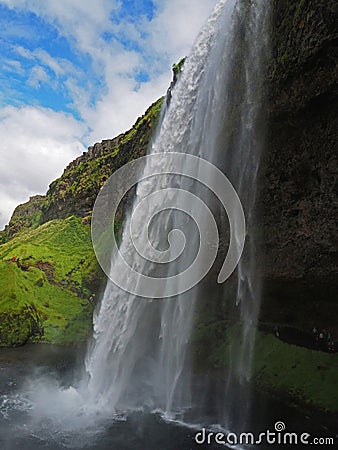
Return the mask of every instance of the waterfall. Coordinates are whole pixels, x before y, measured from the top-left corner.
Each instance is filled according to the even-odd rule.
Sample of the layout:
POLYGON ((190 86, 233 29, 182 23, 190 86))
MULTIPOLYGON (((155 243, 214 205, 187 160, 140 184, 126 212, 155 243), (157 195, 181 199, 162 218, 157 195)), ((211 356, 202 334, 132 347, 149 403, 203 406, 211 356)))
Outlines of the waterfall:
MULTIPOLYGON (((222 221, 227 236, 229 224, 217 205, 217 198, 200 184, 179 174, 171 175, 170 160, 165 155, 171 152, 180 152, 202 158, 219 167, 231 181, 243 203, 248 227, 248 237, 243 259, 237 270, 237 291, 229 294, 232 302, 241 309, 242 345, 239 357, 234 358, 234 370, 243 380, 249 376, 254 342, 252 332, 258 319, 260 290, 255 266, 256 248, 253 226, 256 194, 256 181, 264 140, 264 125, 261 119, 263 65, 268 46, 268 0, 220 0, 197 39, 172 94, 170 104, 164 113, 156 136, 149 149, 149 155, 164 155, 157 165, 147 161, 141 171, 150 177, 138 184, 133 205, 125 219, 119 250, 133 270, 154 278, 170 278, 187 269, 198 253, 199 228, 207 230, 201 238, 207 240, 208 230, 202 209, 194 210, 190 203, 191 197, 181 197, 180 190, 190 191, 204 203, 209 203, 213 215, 222 221), (171 205, 180 199, 183 203, 181 210, 165 211, 160 208, 164 195, 171 205), (156 197, 144 207, 145 198, 161 190, 161 200, 156 197), (160 171, 158 165, 166 175, 161 177, 149 176, 160 171), (159 219, 148 223, 148 214, 159 219), (149 254, 149 240, 152 257, 147 260, 143 256, 149 254), (179 254, 182 246, 185 254, 179 254), (166 194, 168 185, 172 190, 166 194), (161 252, 166 255, 161 261, 161 252), (130 230, 135 233, 131 239, 130 230)), ((130 294, 109 280, 102 299, 94 317, 94 332, 93 341, 86 358, 86 368, 89 375, 87 401, 101 410, 115 411, 139 408, 160 409, 170 417, 194 403, 192 385, 191 336, 198 302, 201 296, 200 284, 196 284, 192 289, 180 290, 180 281, 176 284, 177 294, 173 296, 169 281, 164 290, 155 288, 153 298, 142 298, 134 293, 143 283, 139 280, 134 282, 121 259, 113 254, 109 263, 109 275, 118 274, 123 283, 130 283, 130 294)), ((183 174, 191 168, 189 160, 181 166, 183 174)), ((195 171, 198 180, 200 169, 198 165, 195 171)))

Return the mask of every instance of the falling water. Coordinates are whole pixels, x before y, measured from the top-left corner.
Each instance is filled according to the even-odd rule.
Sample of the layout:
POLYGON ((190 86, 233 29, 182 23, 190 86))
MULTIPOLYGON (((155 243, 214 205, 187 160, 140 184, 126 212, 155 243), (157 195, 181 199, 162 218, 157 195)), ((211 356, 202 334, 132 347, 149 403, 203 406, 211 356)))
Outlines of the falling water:
MULTIPOLYGON (((251 332, 257 321, 259 309, 259 284, 255 269, 256 248, 254 235, 251 231, 253 224, 257 174, 264 141, 264 127, 261 120, 263 65, 268 46, 268 0, 221 0, 199 35, 190 55, 185 63, 183 72, 172 93, 170 104, 165 112, 156 137, 149 150, 150 154, 181 152, 201 157, 220 167, 235 187, 244 205, 248 226, 248 237, 244 257, 237 271, 238 287, 237 292, 231 293, 232 301, 239 305, 241 312, 243 343, 239 358, 233 368, 243 380, 249 376, 254 342, 251 332)), ((133 294, 129 294, 109 281, 99 308, 94 317, 94 338, 86 359, 86 367, 89 375, 88 388, 88 402, 94 407, 111 411, 141 408, 160 409, 171 417, 180 410, 191 406, 193 400, 190 340, 197 305, 200 295, 199 286, 171 298, 158 300, 154 291, 154 299, 141 298, 133 294)), ((120 250, 134 269, 149 276, 171 276, 184 270, 194 258, 198 249, 198 229, 184 213, 175 211, 167 213, 149 227, 150 242, 158 250, 166 249, 170 230, 183 230, 186 237, 185 253, 173 263, 162 264, 160 268, 135 253, 129 231, 134 209, 150 194, 170 186, 179 189, 189 189, 206 202, 215 203, 215 198, 195 183, 180 176, 166 176, 160 179, 150 178, 138 185, 134 205, 125 221, 120 250)), ((149 211, 145 207, 138 214, 135 228, 142 238, 149 211)), ((113 255, 110 269, 111 273, 123 271, 118 258, 113 255)), ((152 173, 154 166, 144 167, 144 173, 152 173)), ((147 239, 138 239, 144 246, 148 245, 147 239)), ((190 211, 187 203, 182 210, 190 211)), ((147 254, 147 248, 142 248, 142 253, 147 254)), ((197 215, 197 221, 204 218, 197 215)))

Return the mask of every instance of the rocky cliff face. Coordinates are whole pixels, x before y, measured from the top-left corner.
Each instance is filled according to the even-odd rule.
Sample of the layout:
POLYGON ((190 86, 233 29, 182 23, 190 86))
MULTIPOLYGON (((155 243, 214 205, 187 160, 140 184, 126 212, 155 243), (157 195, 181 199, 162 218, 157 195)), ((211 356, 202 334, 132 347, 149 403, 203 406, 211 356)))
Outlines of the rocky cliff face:
MULTIPOLYGON (((258 386, 292 402, 338 412, 338 399, 335 387, 338 371, 336 355, 310 350, 313 340, 312 329, 329 330, 336 342, 338 338, 337 269, 336 204, 337 180, 337 33, 336 29, 338 6, 336 1, 308 0, 273 0, 272 47, 266 82, 266 114, 268 121, 267 143, 260 171, 257 223, 261 244, 257 258, 263 277, 263 299, 252 370, 252 380, 258 386), (310 347, 291 339, 285 343, 284 329, 305 336, 310 347), (274 334, 275 326, 282 330, 280 340, 274 334)), ((224 301, 224 289, 205 285, 204 300, 200 302, 193 335, 196 367, 204 372, 221 368, 226 370, 233 361, 229 361, 229 348, 239 346, 242 338, 238 321, 239 312, 233 302, 224 301)), ((224 374, 221 370, 220 384, 224 384, 224 374)), ((230 279, 227 287, 235 280, 230 279)))
MULTIPOLYGON (((288 322, 300 326, 318 316, 324 325, 331 319, 323 310, 338 312, 338 307, 332 300, 331 290, 337 286, 333 280, 336 275, 335 262, 336 252, 335 223, 336 211, 334 207, 337 133, 336 129, 337 97, 337 33, 335 29, 337 18, 337 3, 333 0, 273 0, 272 51, 267 81, 269 128, 268 142, 261 172, 260 192, 261 230, 263 253, 262 267, 266 289, 262 319, 288 322)), ((84 219, 84 223, 89 222, 91 212, 97 193, 105 181, 116 169, 130 160, 144 154, 158 119, 162 100, 158 100, 139 120, 131 130, 113 139, 96 144, 87 152, 68 165, 62 176, 51 184, 46 196, 33 197, 28 203, 17 208, 8 226, 0 239, 6 241, 24 229, 36 227, 52 219, 63 219, 73 214, 84 219)), ((180 64, 173 69, 180 70, 180 64)))
POLYGON ((145 155, 149 143, 158 121, 163 100, 161 98, 148 108, 144 115, 138 119, 133 127, 128 131, 114 138, 97 143, 68 165, 60 178, 51 183, 46 196, 34 196, 26 203, 18 206, 15 210, 8 225, 0 233, 0 244, 6 242, 18 233, 38 226, 53 219, 63 219, 73 215, 90 220, 91 212, 97 195, 101 187, 113 172, 132 159, 145 155))
POLYGON ((47 193, 47 204, 42 213, 42 223, 57 218, 65 218, 73 214, 82 217, 90 216, 96 197, 100 189, 112 173, 132 159, 145 155, 148 145, 157 123, 163 99, 158 99, 135 124, 131 130, 110 140, 105 140, 92 146, 82 155, 68 165, 62 176, 51 184, 47 193))
POLYGON ((16 207, 11 218, 9 225, 7 225, 5 229, 0 236, 0 244, 2 237, 4 241, 13 237, 17 233, 24 229, 35 228, 41 223, 42 213, 45 201, 45 196, 38 195, 30 197, 29 201, 16 207))
MULTIPOLYGON (((86 152, 68 165, 62 176, 51 184, 46 195, 31 197, 28 202, 16 208, 9 223, 0 235, 0 346, 13 346, 22 345, 28 341, 66 344, 80 341, 86 339, 91 330, 94 299, 104 285, 105 278, 96 261, 91 242, 90 224, 91 212, 97 195, 101 187, 113 172, 130 160, 144 155, 159 118, 163 99, 159 99, 137 121, 131 130, 113 139, 97 143, 86 152)), ((117 231, 122 221, 121 216, 115 223, 117 231)))
POLYGON ((275 309, 281 308, 282 298, 291 298, 293 303, 308 302, 313 317, 323 309, 323 301, 331 312, 337 308, 332 302, 333 290, 337 287, 336 282, 337 269, 336 264, 337 249, 336 226, 337 209, 336 196, 337 144, 337 29, 338 4, 334 1, 310 0, 274 0, 272 62, 269 75, 269 112, 270 118, 268 142, 262 171, 261 192, 261 207, 263 214, 262 232, 264 255, 263 270, 269 299, 279 297, 277 304, 271 303, 275 309))
MULTIPOLYGON (((336 29, 338 6, 336 0, 271 0, 273 4, 272 51, 267 80, 267 115, 269 119, 267 146, 261 169, 259 211, 259 226, 262 239, 262 269, 265 287, 260 326, 286 325, 302 330, 311 330, 313 325, 331 330, 338 337, 338 305, 333 294, 337 288, 335 220, 337 216, 335 199, 337 156, 337 34, 336 29)), ((0 233, 0 242, 11 241, 0 246, 0 345, 20 345, 30 339, 48 342, 72 342, 84 338, 89 331, 93 296, 102 277, 92 252, 89 224, 92 207, 100 187, 113 172, 131 159, 144 155, 158 119, 162 100, 158 100, 139 120, 131 130, 113 139, 96 144, 69 165, 60 178, 51 184, 46 196, 32 197, 28 203, 18 206, 4 232, 0 233), (13 256, 21 260, 14 263, 13 256)), ((283 394, 292 393, 323 408, 338 410, 338 400, 328 388, 337 377, 337 367, 331 362, 335 355, 323 354, 314 358, 310 350, 282 343, 272 336, 259 333, 258 348, 253 374, 258 384, 283 394), (303 373, 311 373, 311 379, 305 387, 303 373)), ((198 359, 211 367, 226 366, 227 333, 231 319, 216 291, 210 302, 210 288, 206 286, 207 307, 200 313, 195 328, 195 348, 198 359)))

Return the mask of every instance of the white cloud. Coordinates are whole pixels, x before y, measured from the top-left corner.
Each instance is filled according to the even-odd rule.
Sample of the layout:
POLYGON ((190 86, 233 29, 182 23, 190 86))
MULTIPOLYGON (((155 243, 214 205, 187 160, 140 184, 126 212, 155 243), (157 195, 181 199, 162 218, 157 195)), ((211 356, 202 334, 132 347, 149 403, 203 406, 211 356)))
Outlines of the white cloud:
POLYGON ((149 26, 149 31, 151 35, 151 46, 153 50, 159 53, 163 52, 175 62, 182 56, 187 56, 194 41, 199 31, 210 14, 217 1, 215 0, 156 0, 155 2, 159 8, 160 12, 149 26))
POLYGON ((126 131, 136 120, 138 116, 142 115, 152 102, 164 94, 169 84, 170 74, 165 74, 149 83, 143 83, 138 90, 135 90, 135 83, 131 80, 116 77, 110 81, 115 85, 115 89, 110 89, 108 93, 101 100, 96 103, 95 108, 87 110, 86 117, 87 121, 91 124, 93 130, 89 136, 89 141, 94 142, 117 135, 122 131, 126 131))
POLYGON ((90 55, 93 61, 93 69, 102 76, 106 87, 104 95, 99 97, 95 103, 90 102, 90 92, 80 84, 74 67, 65 68, 66 61, 54 58, 42 49, 31 51, 21 48, 17 49, 23 57, 36 59, 40 64, 50 68, 57 75, 68 72, 69 78, 63 83, 69 90, 75 106, 84 120, 93 131, 87 143, 92 144, 94 140, 110 137, 130 127, 134 121, 155 99, 164 94, 171 78, 170 66, 188 54, 195 37, 216 3, 215 0, 154 0, 157 10, 154 19, 148 22, 143 16, 139 22, 114 24, 109 19, 112 10, 120 8, 120 2, 116 0, 81 0, 44 0, 0 0, 9 6, 30 10, 56 26, 60 34, 68 38, 78 50, 90 55), (141 49, 139 53, 134 50, 128 49, 115 40, 107 42, 101 36, 108 32, 120 36, 125 36, 136 41, 141 49), (137 84, 132 76, 138 68, 150 72, 150 81, 142 84, 140 90, 136 92, 137 84))
POLYGON ((31 86, 36 89, 40 87, 42 83, 49 84, 50 80, 48 75, 44 68, 40 66, 34 66, 31 71, 30 75, 28 79, 27 84, 31 86))
POLYGON ((21 75, 24 75, 24 69, 23 69, 21 64, 20 61, 16 60, 14 60, 6 59, 4 62, 4 69, 11 72, 21 75))
POLYGON ((157 8, 154 18, 150 21, 143 17, 137 22, 112 23, 109 17, 113 9, 119 8, 122 3, 118 0, 9 0, 0 0, 9 7, 32 11, 56 27, 60 36, 66 37, 75 51, 90 56, 93 63, 86 73, 80 73, 81 69, 65 58, 55 58, 43 49, 29 50, 19 46, 17 50, 22 57, 35 62, 29 81, 34 87, 43 82, 48 83, 48 74, 53 73, 60 86, 70 93, 74 107, 84 121, 85 126, 69 116, 40 108, 6 108, 0 113, 1 165, 1 202, 0 211, 6 211, 7 218, 11 208, 31 195, 45 192, 47 186, 62 170, 71 159, 83 150, 81 142, 88 145, 106 138, 110 138, 128 129, 153 101, 165 93, 171 79, 171 65, 187 55, 198 32, 218 0, 154 0, 157 8), (131 39, 138 43, 137 48, 127 48, 116 38, 108 42, 102 38, 104 33, 131 39), (138 84, 134 78, 135 73, 141 70, 149 73, 151 80, 138 84), (102 77, 103 85, 101 90, 91 84, 90 70, 95 71, 96 77, 102 77), (81 83, 82 76, 88 77, 88 87, 81 83))
POLYGON ((39 49, 34 52, 35 56, 38 60, 55 73, 55 75, 61 75, 65 73, 65 70, 63 66, 62 68, 62 62, 66 60, 64 60, 60 58, 54 58, 50 55, 44 50, 39 49))
POLYGON ((48 69, 52 72, 58 77, 69 75, 73 77, 81 77, 81 72, 70 61, 64 58, 57 57, 57 58, 52 57, 46 50, 40 49, 30 50, 18 45, 13 48, 22 58, 29 60, 38 62, 41 65, 48 69))
POLYGON ((7 107, 0 110, 0 195, 0 227, 6 224, 10 215, 15 206, 25 201, 32 195, 45 193, 50 182, 61 174, 68 162, 86 150, 81 143, 82 137, 86 130, 84 125, 76 120, 71 116, 46 109, 28 106, 20 108, 7 107))
POLYGON ((30 50, 23 48, 25 47, 20 46, 16 46, 15 50, 20 56, 26 59, 34 59, 34 54, 30 50))

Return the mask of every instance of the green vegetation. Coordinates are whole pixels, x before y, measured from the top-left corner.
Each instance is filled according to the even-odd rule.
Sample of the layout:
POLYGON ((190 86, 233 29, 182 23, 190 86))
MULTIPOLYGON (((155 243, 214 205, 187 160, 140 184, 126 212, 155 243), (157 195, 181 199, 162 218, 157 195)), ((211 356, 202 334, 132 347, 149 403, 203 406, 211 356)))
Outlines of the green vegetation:
POLYGON ((9 242, 0 246, 0 308, 1 314, 0 337, 0 345, 5 346, 20 345, 29 340, 53 343, 71 343, 85 339, 91 328, 93 304, 88 300, 94 285, 102 275, 96 262, 91 243, 90 226, 82 224, 82 220, 73 216, 65 220, 54 220, 34 229, 19 234, 9 242))
POLYGON ((19 233, 36 228, 42 224, 54 219, 63 219, 73 215, 80 217, 87 217, 89 223, 92 209, 99 190, 114 171, 129 161, 145 154, 151 137, 159 119, 163 98, 160 98, 139 118, 130 130, 114 139, 104 141, 90 149, 67 166, 61 177, 51 183, 46 196, 32 196, 29 201, 17 207, 9 223, 0 234, 0 245, 7 242, 19 233))
POLYGON ((258 332, 253 369, 254 378, 258 384, 271 390, 297 398, 301 401, 318 407, 325 410, 334 411, 338 411, 338 354, 331 354, 299 347, 282 342, 272 335, 266 335, 258 332))
POLYGON ((44 208, 43 220, 48 220, 58 217, 64 218, 73 214, 83 217, 90 213, 97 195, 100 189, 106 181, 117 169, 131 160, 146 154, 148 145, 159 118, 163 100, 161 97, 146 112, 143 116, 139 118, 130 130, 114 139, 105 141, 100 144, 96 144, 92 149, 68 165, 61 177, 51 184, 46 196, 46 204, 44 208))
MULTIPOLYGON (((308 349, 285 343, 278 339, 274 335, 257 332, 255 351, 252 370, 252 378, 255 384, 264 389, 291 401, 310 405, 323 410, 333 412, 338 412, 338 354, 331 354, 308 349)), ((232 342, 232 356, 240 354, 239 349, 241 341, 240 326, 232 325, 227 330, 225 340, 217 346, 214 351, 210 353, 209 362, 216 368, 229 366, 229 342, 232 342)), ((236 366, 236 361, 232 363, 236 366)))
MULTIPOLYGON (((28 341, 52 343, 72 343, 85 339, 91 329, 93 304, 89 299, 97 291, 104 277, 98 265, 92 248, 90 228, 92 209, 99 190, 112 173, 127 162, 145 154, 150 140, 159 118, 163 101, 163 97, 152 105, 130 130, 114 139, 97 144, 87 152, 68 165, 61 177, 52 183, 46 195, 31 197, 29 201, 17 207, 9 223, 4 230, 0 232, 0 346, 14 346, 21 345, 28 341)), ((121 210, 113 228, 119 240, 122 223, 121 210)))
MULTIPOLYGON (((119 151, 121 147, 128 142, 136 135, 138 139, 138 143, 143 147, 145 143, 143 135, 139 133, 146 124, 146 128, 154 128, 158 121, 161 109, 163 102, 163 96, 153 104, 146 112, 143 116, 139 118, 131 130, 124 134, 119 143, 117 147, 117 151, 119 151)), ((150 135, 147 140, 146 144, 148 144, 150 135)))
POLYGON ((172 68, 174 76, 174 80, 173 78, 174 83, 176 82, 180 75, 181 75, 184 64, 186 60, 186 57, 183 57, 178 63, 174 64, 173 64, 172 68))
POLYGON ((40 225, 42 217, 42 212, 45 202, 45 197, 37 195, 30 198, 28 202, 17 206, 11 218, 9 226, 8 224, 3 231, 0 231, 0 244, 7 242, 14 235, 25 229, 32 229, 36 228, 40 225))

